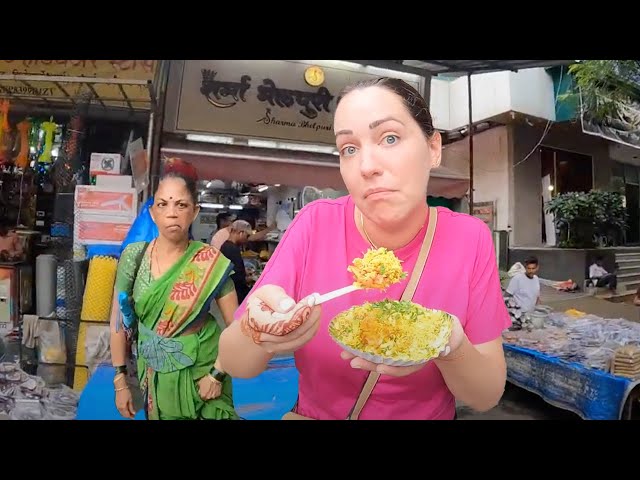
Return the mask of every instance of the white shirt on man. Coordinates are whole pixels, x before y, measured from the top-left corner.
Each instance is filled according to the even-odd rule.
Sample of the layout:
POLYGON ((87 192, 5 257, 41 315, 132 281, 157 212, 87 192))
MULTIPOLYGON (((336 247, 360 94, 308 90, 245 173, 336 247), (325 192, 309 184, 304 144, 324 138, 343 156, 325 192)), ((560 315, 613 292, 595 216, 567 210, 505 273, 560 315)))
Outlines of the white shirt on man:
POLYGON ((525 273, 517 273, 511 280, 506 291, 512 295, 523 312, 529 312, 534 310, 540 294, 540 283, 537 275, 534 275, 533 278, 529 278, 525 273))
POLYGON ((589 273, 590 280, 591 279, 596 279, 601 278, 607 275, 609 273, 603 268, 595 263, 590 266, 589 273))

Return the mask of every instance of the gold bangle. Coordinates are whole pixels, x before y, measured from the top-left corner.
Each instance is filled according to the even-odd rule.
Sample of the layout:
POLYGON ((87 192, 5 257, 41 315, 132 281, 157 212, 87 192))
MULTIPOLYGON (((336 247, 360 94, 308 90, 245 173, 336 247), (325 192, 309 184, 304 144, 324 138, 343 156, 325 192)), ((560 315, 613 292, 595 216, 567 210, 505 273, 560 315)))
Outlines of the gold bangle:
POLYGON ((124 391, 122 390, 127 390, 130 388, 127 386, 123 387, 117 388, 116 387, 115 392, 124 391))
POLYGON ((117 381, 121 380, 124 380, 126 383, 126 378, 125 374, 119 374, 114 377, 113 381, 114 385, 117 381))

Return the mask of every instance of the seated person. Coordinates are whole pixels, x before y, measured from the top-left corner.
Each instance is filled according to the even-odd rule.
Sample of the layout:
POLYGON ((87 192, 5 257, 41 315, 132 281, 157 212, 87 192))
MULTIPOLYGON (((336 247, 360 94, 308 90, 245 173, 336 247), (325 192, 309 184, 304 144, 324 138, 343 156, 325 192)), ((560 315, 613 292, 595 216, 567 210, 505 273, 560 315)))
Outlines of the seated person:
POLYGON ((525 272, 516 274, 511 280, 506 290, 514 299, 520 308, 522 312, 529 312, 533 311, 539 302, 540 290, 540 285, 537 273, 539 269, 539 263, 537 258, 532 256, 527 258, 524 262, 525 272))
POLYGON ((617 277, 615 273, 610 273, 605 269, 603 267, 603 256, 597 256, 593 264, 589 267, 589 277, 593 283, 597 287, 608 287, 611 291, 615 291, 617 287, 617 277))

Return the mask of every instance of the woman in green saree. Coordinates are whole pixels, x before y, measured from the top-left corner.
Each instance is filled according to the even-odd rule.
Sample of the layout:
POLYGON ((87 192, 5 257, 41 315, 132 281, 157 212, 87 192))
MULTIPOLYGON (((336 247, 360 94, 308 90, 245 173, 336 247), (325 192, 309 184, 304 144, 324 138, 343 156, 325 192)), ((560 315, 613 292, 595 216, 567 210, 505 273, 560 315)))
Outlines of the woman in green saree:
POLYGON ((230 324, 238 304, 233 282, 230 278, 232 264, 217 249, 201 242, 189 241, 189 229, 198 212, 195 172, 186 172, 188 163, 177 160, 168 163, 158 185, 150 212, 160 234, 152 242, 139 242, 128 245, 122 253, 118 266, 111 317, 111 344, 112 362, 116 370, 114 384, 116 405, 121 415, 132 419, 135 414, 131 392, 126 383, 128 338, 137 332, 137 372, 145 403, 147 418, 151 420, 192 419, 238 419, 233 404, 231 379, 216 366, 220 328, 216 320, 209 312, 211 302, 215 300, 226 323, 230 324), (122 291, 132 300, 134 322, 129 329, 123 325, 119 302, 122 291))

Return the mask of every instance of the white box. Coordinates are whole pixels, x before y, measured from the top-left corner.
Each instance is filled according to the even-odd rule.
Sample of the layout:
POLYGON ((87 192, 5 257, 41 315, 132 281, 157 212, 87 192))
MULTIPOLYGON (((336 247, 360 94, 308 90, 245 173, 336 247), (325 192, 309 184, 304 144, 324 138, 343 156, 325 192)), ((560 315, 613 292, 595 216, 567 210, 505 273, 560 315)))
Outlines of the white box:
POLYGON ((132 176, 128 175, 108 175, 100 174, 96 176, 96 187, 107 189, 127 189, 132 187, 133 183, 132 176))
POLYGON ((133 219, 137 216, 138 202, 138 197, 135 189, 131 188, 109 188, 94 186, 80 185, 75 188, 74 207, 74 214, 106 215, 113 216, 124 217, 128 219, 133 219))
POLYGON ((100 175, 119 175, 121 171, 122 155, 115 153, 91 153, 90 160, 90 176, 100 175))
POLYGON ((95 215, 79 213, 75 215, 74 224, 74 243, 85 245, 121 245, 129 231, 135 217, 125 217, 109 215, 95 215))

